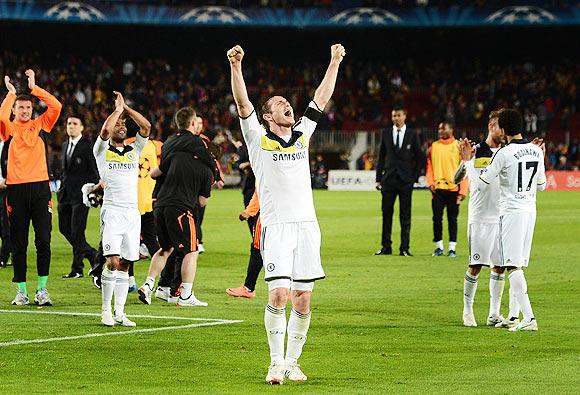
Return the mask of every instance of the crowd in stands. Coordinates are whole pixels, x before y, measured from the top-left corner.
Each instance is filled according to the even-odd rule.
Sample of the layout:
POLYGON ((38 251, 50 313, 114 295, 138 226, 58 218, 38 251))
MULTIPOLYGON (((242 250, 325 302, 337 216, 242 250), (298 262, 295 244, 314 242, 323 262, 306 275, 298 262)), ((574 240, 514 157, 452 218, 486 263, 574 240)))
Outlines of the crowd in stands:
MULTIPOLYGON (((327 106, 326 115, 319 125, 319 130, 377 130, 390 124, 390 111, 394 103, 401 103, 408 109, 408 123, 419 129, 434 129, 438 121, 445 120, 455 123, 457 131, 479 133, 485 130, 486 118, 490 110, 501 107, 517 107, 525 114, 527 133, 546 137, 549 142, 552 131, 571 132, 573 143, 565 147, 563 134, 549 145, 549 167, 554 168, 577 167, 580 160, 577 140, 580 127, 580 64, 563 61, 542 64, 522 63, 503 65, 484 64, 472 61, 434 61, 427 64, 419 64, 410 59, 399 62, 347 59, 331 103, 327 106)), ((152 121, 152 138, 163 140, 173 131, 172 116, 178 107, 192 105, 204 119, 205 131, 224 152, 222 163, 225 170, 231 170, 235 161, 236 144, 241 140, 234 102, 231 96, 228 65, 224 59, 207 59, 201 62, 179 63, 161 58, 113 61, 97 56, 88 58, 57 53, 49 57, 36 53, 21 55, 4 49, 0 54, 0 75, 9 75, 25 88, 24 66, 32 65, 37 73, 37 83, 56 95, 64 106, 60 121, 51 136, 51 148, 57 157, 64 137, 64 118, 73 114, 84 120, 86 130, 94 138, 112 107, 113 90, 121 91, 130 103, 152 121)), ((307 63, 247 60, 244 72, 251 98, 257 107, 274 93, 285 95, 294 106, 297 114, 304 108, 323 75, 326 64, 312 61, 307 63)), ((363 161, 363 168, 372 167, 372 154, 363 161)))

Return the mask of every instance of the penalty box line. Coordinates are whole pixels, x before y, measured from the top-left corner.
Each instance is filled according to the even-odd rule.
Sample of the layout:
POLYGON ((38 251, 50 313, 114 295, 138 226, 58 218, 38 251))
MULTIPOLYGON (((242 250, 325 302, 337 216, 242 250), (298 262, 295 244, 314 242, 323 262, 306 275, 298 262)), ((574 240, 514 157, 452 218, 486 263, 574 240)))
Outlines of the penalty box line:
MULTIPOLYGON (((233 320, 213 319, 165 316, 137 315, 128 315, 128 317, 136 318, 167 319, 193 321, 204 321, 206 322, 195 323, 184 325, 179 325, 155 328, 137 329, 113 332, 91 333, 84 335, 58 337, 41 339, 19 340, 8 342, 0 342, 0 347, 42 343, 83 339, 108 336, 125 335, 140 333, 147 333, 161 331, 187 329, 197 327, 224 325, 244 322, 241 320, 233 320)), ((71 312, 53 312, 18 310, 8 310, 0 309, 0 313, 19 313, 76 316, 92 316, 100 317, 100 314, 93 313, 71 312)))

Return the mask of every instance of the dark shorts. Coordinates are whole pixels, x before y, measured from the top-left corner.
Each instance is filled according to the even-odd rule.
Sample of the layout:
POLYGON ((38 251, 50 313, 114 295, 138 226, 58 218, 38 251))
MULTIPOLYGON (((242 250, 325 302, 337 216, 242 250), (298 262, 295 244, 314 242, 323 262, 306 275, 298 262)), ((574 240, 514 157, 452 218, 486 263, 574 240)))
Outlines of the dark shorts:
POLYGON ((155 208, 154 212, 155 218, 158 241, 161 248, 166 251, 172 248, 185 254, 192 252, 197 251, 197 240, 194 217, 192 212, 188 209, 170 206, 171 207, 163 207, 155 208))

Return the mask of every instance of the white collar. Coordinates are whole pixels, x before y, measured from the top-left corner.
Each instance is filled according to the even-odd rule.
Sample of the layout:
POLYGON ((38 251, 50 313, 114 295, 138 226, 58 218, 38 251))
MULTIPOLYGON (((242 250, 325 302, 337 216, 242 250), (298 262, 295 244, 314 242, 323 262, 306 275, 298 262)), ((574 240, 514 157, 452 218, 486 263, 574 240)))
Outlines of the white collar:
MULTIPOLYGON (((404 124, 403 127, 400 128, 401 132, 404 134, 406 131, 406 124, 404 124)), ((399 128, 396 127, 396 125, 393 125, 393 133, 397 133, 397 131, 399 128)))
POLYGON ((80 135, 74 138, 69 137, 68 142, 73 144, 76 146, 79 140, 81 139, 82 135, 81 133, 80 135))

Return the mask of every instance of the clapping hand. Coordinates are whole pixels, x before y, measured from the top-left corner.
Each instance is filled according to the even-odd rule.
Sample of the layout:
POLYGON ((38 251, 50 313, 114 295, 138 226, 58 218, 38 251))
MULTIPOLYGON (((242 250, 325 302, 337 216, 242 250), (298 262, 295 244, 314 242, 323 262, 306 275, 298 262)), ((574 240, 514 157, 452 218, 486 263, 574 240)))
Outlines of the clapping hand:
POLYGON ((537 138, 537 137, 532 140, 532 144, 536 145, 542 149, 544 155, 545 157, 546 152, 545 143, 543 139, 541 138, 537 138))
POLYGON ((115 107, 117 111, 123 111, 125 107, 125 102, 123 97, 121 93, 117 91, 113 91, 114 94, 116 95, 115 100, 115 107))
POLYGON ((5 76, 4 79, 5 85, 9 93, 16 94, 16 90, 15 86, 11 83, 9 76, 5 76))
POLYGON ((31 69, 27 69, 25 72, 26 77, 27 75, 28 81, 28 86, 31 91, 36 85, 35 84, 35 74, 33 70, 31 69))
POLYGON ((462 161, 466 162, 472 159, 475 153, 475 149, 474 144, 473 142, 466 138, 463 138, 459 140, 459 151, 462 161))

